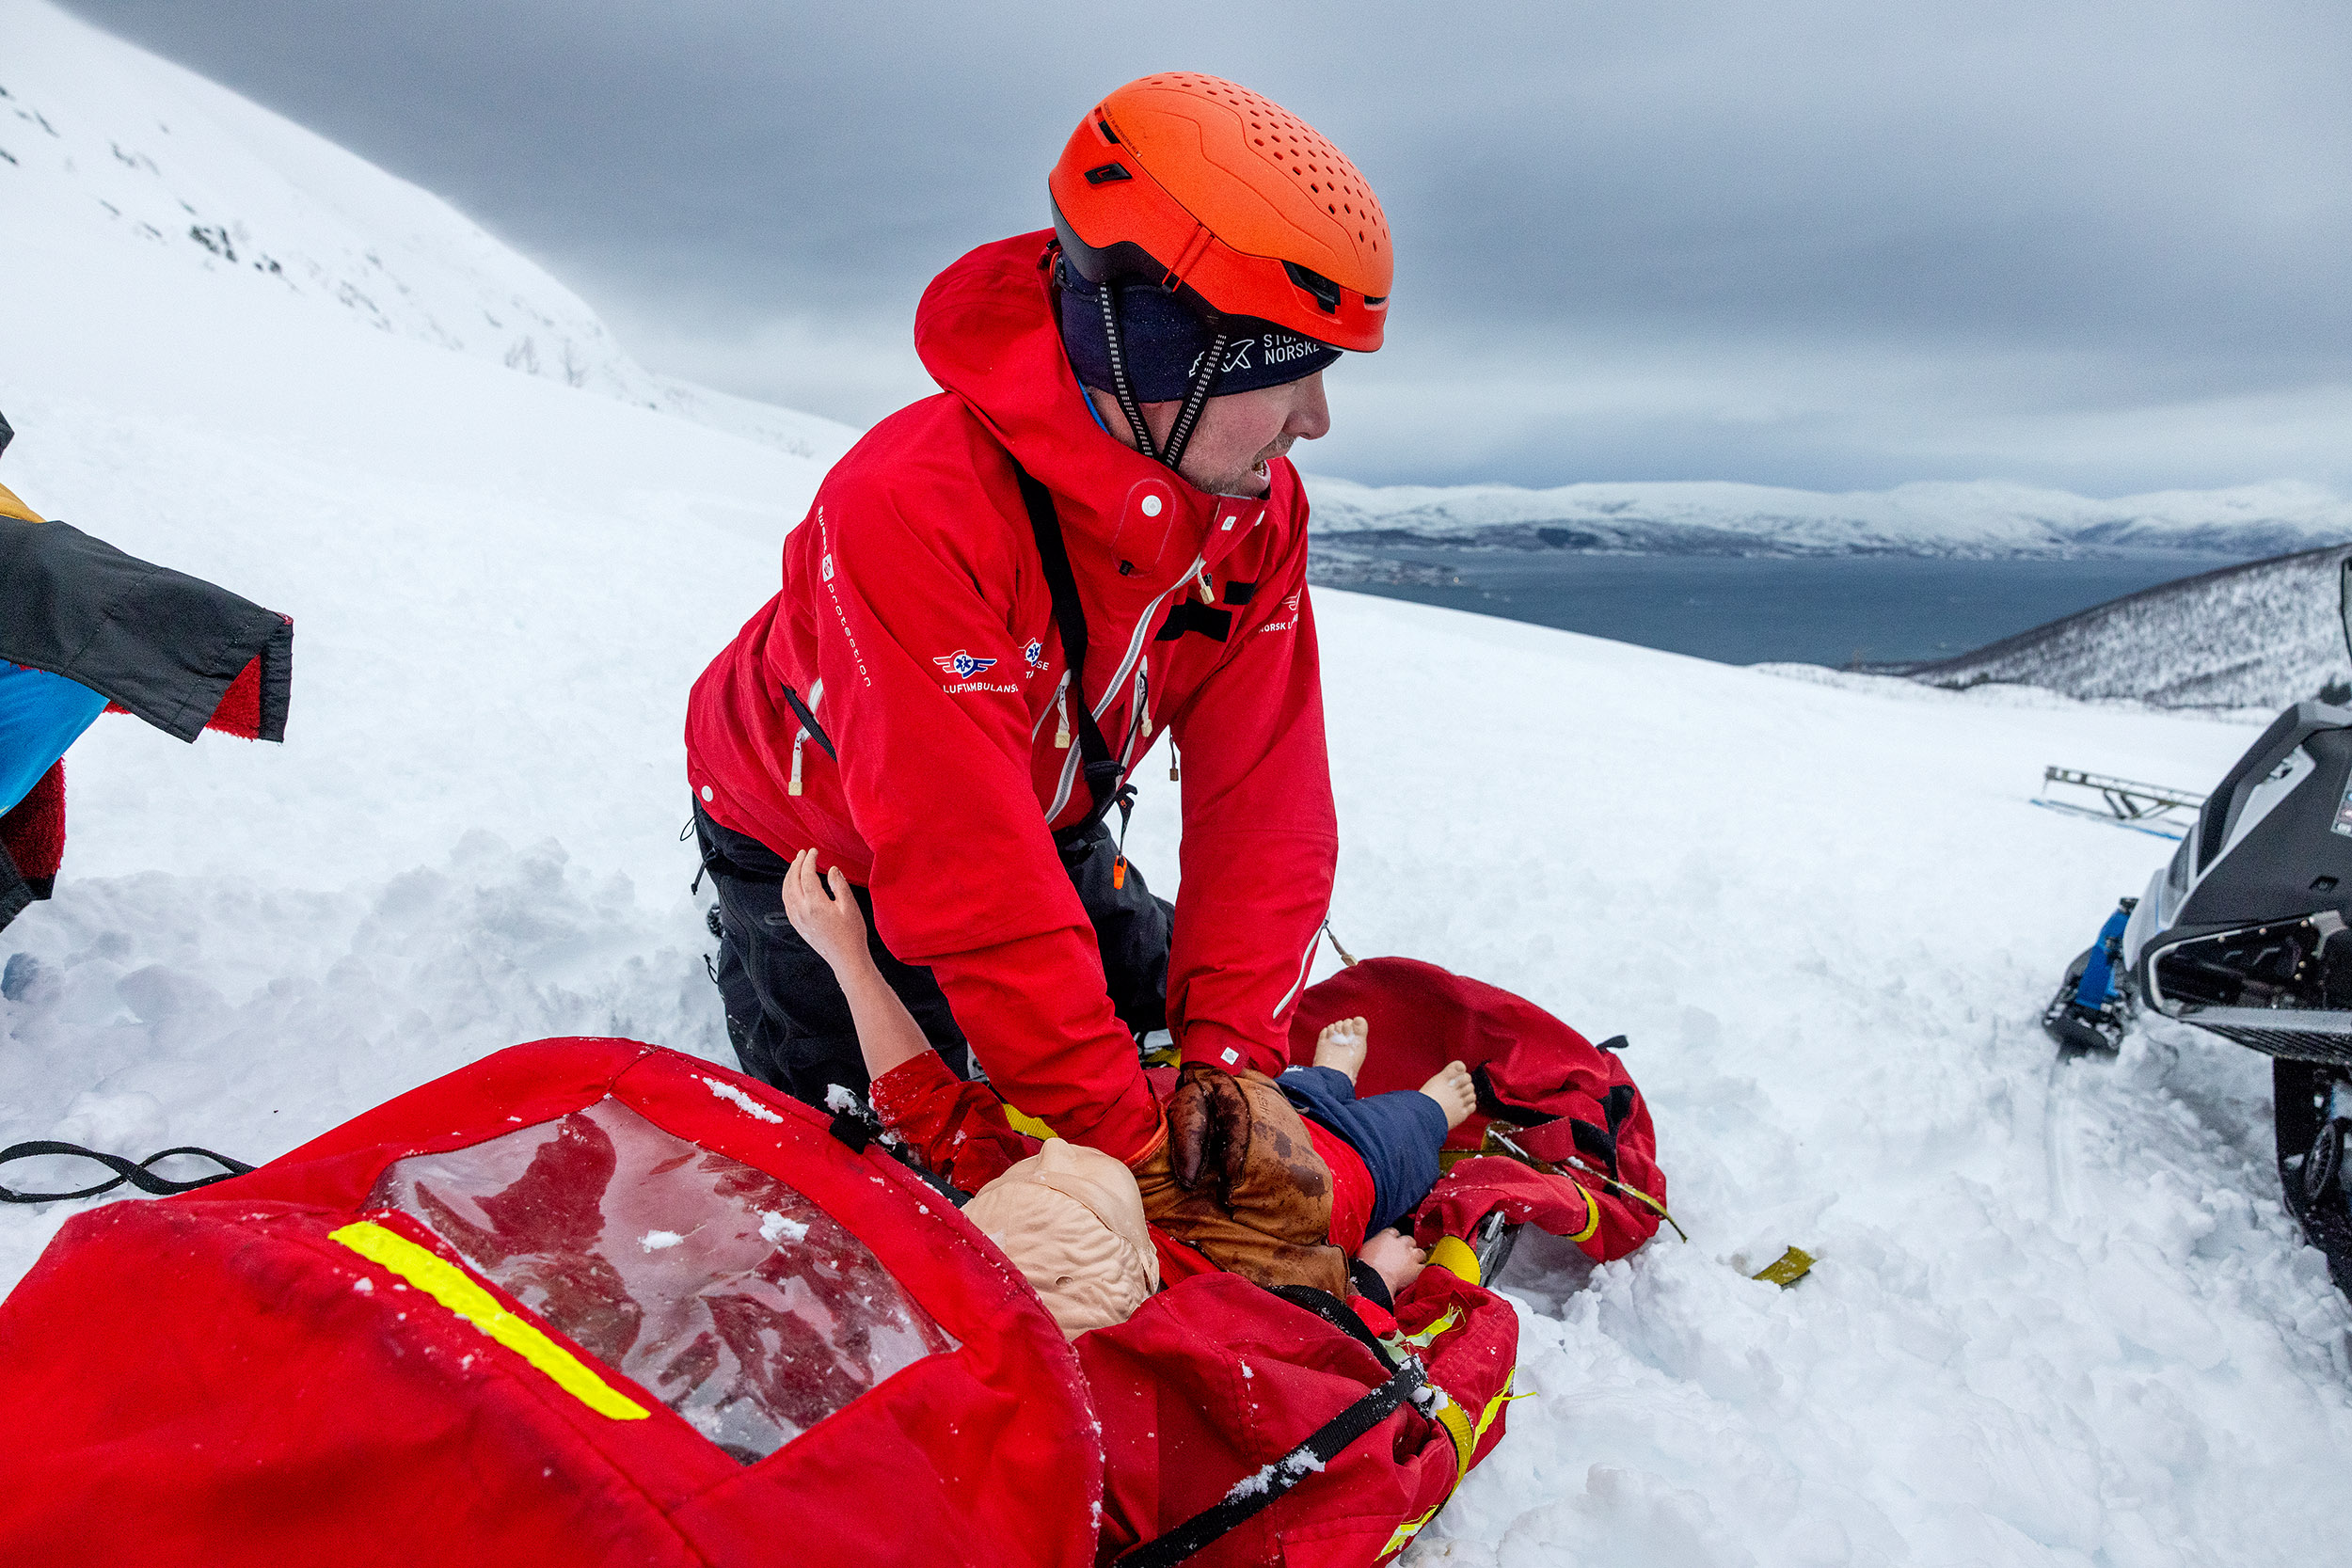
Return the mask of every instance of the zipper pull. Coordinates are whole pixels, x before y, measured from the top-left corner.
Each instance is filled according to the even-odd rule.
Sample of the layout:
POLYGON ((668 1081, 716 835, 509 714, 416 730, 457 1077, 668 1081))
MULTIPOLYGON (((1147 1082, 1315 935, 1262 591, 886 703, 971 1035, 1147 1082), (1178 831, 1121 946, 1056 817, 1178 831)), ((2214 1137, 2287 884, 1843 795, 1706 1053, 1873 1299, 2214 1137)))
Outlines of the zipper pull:
POLYGON ((1123 850, 1124 838, 1132 815, 1136 792, 1132 784, 1122 784, 1116 800, 1121 816, 1113 868, 1113 890, 1123 889, 1127 867, 1123 850))
POLYGON ((807 733, 804 729, 794 742, 792 750, 792 764, 788 785, 788 795, 798 797, 803 793, 803 751, 807 733))
POLYGON ((1200 600, 1205 605, 1214 605, 1216 601, 1214 589, 1207 567, 1204 562, 1198 568, 1198 589, 1200 600))
POLYGON ((1067 750, 1073 743, 1070 725, 1068 695, 1069 686, 1069 676, 1066 672, 1057 693, 1057 727, 1055 743, 1057 750, 1067 750))
POLYGON ((1179 752, 1173 736, 1171 734, 1170 755, 1168 776, 1169 782, 1179 782, 1179 752))

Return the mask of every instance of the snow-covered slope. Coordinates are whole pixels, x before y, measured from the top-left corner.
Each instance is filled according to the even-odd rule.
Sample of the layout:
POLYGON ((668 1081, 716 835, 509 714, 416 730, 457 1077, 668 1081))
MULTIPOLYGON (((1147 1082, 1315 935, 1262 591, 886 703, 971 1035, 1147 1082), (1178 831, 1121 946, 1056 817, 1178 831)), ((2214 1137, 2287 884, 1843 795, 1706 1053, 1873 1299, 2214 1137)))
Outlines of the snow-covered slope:
POLYGON ((2351 549, 2333 547, 2223 568, 2127 595, 1945 661, 1910 670, 1914 679, 1952 689, 1992 683, 2028 685, 2083 699, 2131 699, 2169 707, 2278 708, 2352 677, 2339 610, 2341 563, 2351 549))
POLYGON ((1386 538, 1523 548, 1560 548, 1699 554, 1783 554, 1906 553, 1958 556, 2066 555, 2128 548, 2207 551, 2244 556, 2286 552, 2352 539, 2352 503, 2312 485, 2283 483, 2209 492, 2169 492, 2107 500, 2002 483, 1917 483, 1884 491, 1829 494, 1730 483, 1581 483, 1537 491, 1499 485, 1374 487, 1320 477, 1309 479, 1316 533, 1328 543, 1367 548, 1386 538))
POLYGON ((151 270, 191 274, 206 286, 184 296, 201 308, 257 298, 289 302, 321 316, 441 347, 556 383, 679 413, 803 455, 836 455, 855 434, 831 420, 737 400, 655 374, 635 364, 580 297, 438 198, 220 87, 110 38, 42 0, 0 0, 0 229, 10 247, 39 246, 70 254, 135 253, 151 270))
MULTIPOLYGON (((1357 951, 1411 953, 1511 986, 1591 1031, 1629 1034, 1688 1244, 1668 1238, 1588 1277, 1522 1248, 1523 1362, 1507 1440, 1410 1552, 1413 1565, 2260 1564, 2323 1560, 2342 1544, 2332 1497, 2352 1450, 2348 1312, 2273 1196, 2266 1071, 2256 1057, 2192 1036, 2134 1037, 2117 1064, 2056 1071, 2032 1019, 2057 971, 2161 847, 2027 805, 2046 760, 2153 778, 2213 779, 2254 733, 2234 723, 1858 679, 1814 684, 1412 605, 1329 593, 1317 599, 1343 847, 1335 925, 1357 951), (1793 1242, 1821 1263, 1787 1293, 1744 1277, 1793 1242)), ((0 935, 0 1143, 50 1134, 138 1152, 186 1141, 264 1159, 399 1091, 507 1043, 557 1032, 621 1033, 723 1056, 688 848, 678 730, 687 684, 773 584, 777 546, 818 466, 685 421, 171 264, 100 225, 51 224, 44 245, 0 246, 0 402, 21 429, 0 475, 38 506, 295 615, 297 657, 288 745, 175 744, 128 719, 105 719, 71 754, 72 832, 59 895, 0 935)), ((1177 882, 1172 789, 1148 784, 1130 849, 1167 890, 1177 882)), ((15 1280, 75 1205, 0 1209, 0 1286, 15 1280)))

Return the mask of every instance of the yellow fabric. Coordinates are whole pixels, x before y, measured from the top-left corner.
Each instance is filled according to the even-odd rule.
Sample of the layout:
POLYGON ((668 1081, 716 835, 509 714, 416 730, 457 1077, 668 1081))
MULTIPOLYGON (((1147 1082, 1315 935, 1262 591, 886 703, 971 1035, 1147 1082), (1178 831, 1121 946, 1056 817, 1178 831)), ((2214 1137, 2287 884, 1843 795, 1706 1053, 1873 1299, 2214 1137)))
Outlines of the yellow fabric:
POLYGON ((1443 1505, 1442 1501, 1417 1518, 1399 1525, 1378 1556, 1385 1558, 1402 1550, 1422 1528, 1430 1522, 1443 1505))
POLYGON ((1591 1192, 1579 1183, 1571 1182, 1584 1201, 1586 1209, 1586 1216, 1583 1227, 1566 1239, 1580 1243, 1591 1238, 1597 1233, 1601 1216, 1597 1201, 1591 1192))
POLYGON ((1448 1309, 1443 1315, 1417 1334, 1393 1336, 1387 1341, 1393 1352, 1401 1348, 1423 1349, 1439 1335, 1456 1325, 1460 1320, 1460 1307, 1454 1307, 1448 1309))
POLYGON ((1482 1284, 1476 1253, 1459 1237, 1445 1235, 1434 1243, 1427 1255, 1426 1262, 1430 1265, 1444 1268, 1467 1283, 1477 1285, 1482 1284))
POLYGON ((18 498, 5 486, 0 486, 0 515, 29 522, 40 522, 45 520, 32 511, 18 498))
POLYGON ((1753 1276, 1756 1280, 1773 1284, 1785 1290, 1791 1287, 1807 1275, 1816 1260, 1812 1255, 1793 1245, 1786 1250, 1783 1256, 1753 1276))
MULTIPOLYGON (((1465 1477, 1479 1445, 1510 1398, 1516 1368, 1496 1396, 1488 1402, 1477 1422, 1471 1424, 1463 1406, 1445 1397, 1436 1416, 1454 1446, 1457 1461, 1456 1489, 1465 1477)), ((1384 1558, 1402 1550, 1436 1515, 1444 1505, 1442 1501, 1420 1516, 1399 1525, 1378 1555, 1384 1558)))
POLYGON ((1029 1116, 1006 1101, 1002 1106, 1008 1122, 1015 1132, 1042 1140, 1054 1139, 1059 1136, 1044 1120, 1029 1116))
POLYGON ((597 1374, 532 1324, 506 1309, 462 1269, 382 1226, 362 1220, 332 1232, 330 1238, 392 1273, 525 1360, 595 1412, 617 1420, 647 1418, 649 1412, 608 1385, 597 1374))

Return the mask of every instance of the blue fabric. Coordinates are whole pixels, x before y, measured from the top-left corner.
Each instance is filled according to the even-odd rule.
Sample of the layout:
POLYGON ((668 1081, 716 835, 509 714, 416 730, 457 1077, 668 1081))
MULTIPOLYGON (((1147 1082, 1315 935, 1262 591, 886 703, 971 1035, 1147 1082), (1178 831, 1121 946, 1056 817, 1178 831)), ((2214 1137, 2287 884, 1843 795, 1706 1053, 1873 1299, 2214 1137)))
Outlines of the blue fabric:
MULTIPOLYGON (((1172 293, 1151 283, 1115 282, 1122 349, 1132 388, 1140 403, 1173 402, 1184 400, 1216 331, 1172 293)), ((1223 323, 1229 339, 1220 373, 1211 388, 1214 396, 1287 384, 1326 369, 1342 357, 1341 351, 1259 319, 1235 316, 1223 323)), ((1082 384, 1104 391, 1115 391, 1098 288, 1065 264, 1059 270, 1061 334, 1073 370, 1082 384)))
POLYGON ((1439 1175, 1438 1151, 1449 1132, 1444 1111, 1430 1096, 1410 1089, 1357 1099, 1353 1083, 1336 1068, 1309 1066, 1289 1068, 1276 1081, 1295 1109, 1349 1144, 1363 1160, 1374 1180, 1375 1197, 1367 1236, 1380 1232, 1406 1215, 1427 1196, 1439 1175))
POLYGON ((63 677, 0 660, 0 814, 14 808, 105 707, 104 696, 63 677))

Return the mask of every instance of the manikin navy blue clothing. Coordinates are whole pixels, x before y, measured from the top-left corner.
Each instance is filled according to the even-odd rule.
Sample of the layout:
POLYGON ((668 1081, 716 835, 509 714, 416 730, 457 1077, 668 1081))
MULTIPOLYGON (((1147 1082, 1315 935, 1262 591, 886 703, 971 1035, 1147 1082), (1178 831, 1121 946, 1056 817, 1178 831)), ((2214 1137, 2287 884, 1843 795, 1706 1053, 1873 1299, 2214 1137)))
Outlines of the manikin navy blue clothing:
POLYGON ((1444 1111, 1432 1097, 1413 1089, 1357 1099, 1353 1083, 1336 1068, 1311 1066, 1288 1068, 1276 1081, 1295 1109, 1349 1144, 1362 1158, 1373 1179, 1375 1196, 1366 1236, 1375 1235, 1407 1215, 1428 1194, 1439 1175, 1438 1151, 1450 1131, 1444 1111))

